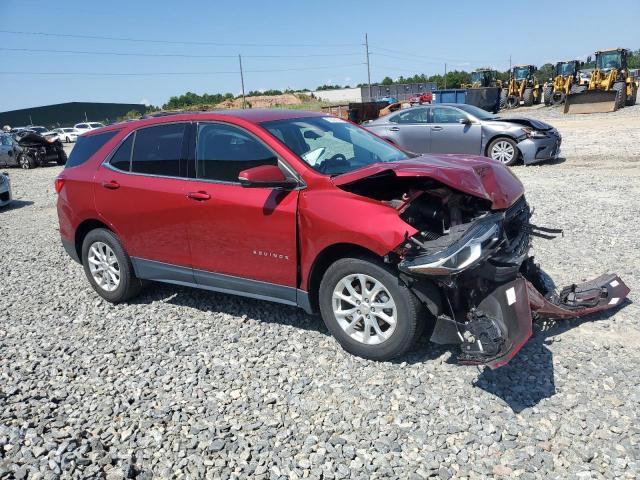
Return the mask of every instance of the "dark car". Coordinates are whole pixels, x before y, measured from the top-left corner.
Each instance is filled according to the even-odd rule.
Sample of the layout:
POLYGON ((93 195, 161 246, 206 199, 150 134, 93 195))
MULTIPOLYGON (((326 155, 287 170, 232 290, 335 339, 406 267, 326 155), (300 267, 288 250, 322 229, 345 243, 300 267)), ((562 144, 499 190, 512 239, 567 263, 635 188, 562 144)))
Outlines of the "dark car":
POLYGON ((512 165, 522 160, 525 165, 557 158, 560 153, 561 137, 558 131, 550 125, 538 120, 516 117, 502 118, 471 105, 461 104, 435 104, 404 109, 370 122, 365 127, 380 136, 404 148, 417 153, 460 153, 486 156, 507 165, 512 165))
MULTIPOLYGON (((29 169, 38 166, 44 166, 54 161, 58 165, 64 165, 67 160, 67 155, 65 151, 62 142, 54 136, 48 137, 43 136, 36 132, 31 130, 23 130, 13 135, 14 148, 13 146, 13 155, 9 157, 14 161, 14 166, 19 166, 24 169, 29 169), (15 142, 21 150, 18 153, 15 148, 15 142)), ((8 151, 10 154, 12 150, 10 147, 8 151)))
POLYGON ((502 164, 476 155, 418 156, 407 153, 348 121, 314 112, 255 109, 212 113, 185 113, 119 124, 82 134, 56 184, 61 241, 71 257, 82 263, 88 281, 99 295, 111 302, 124 302, 139 293, 143 279, 184 285, 298 306, 310 313, 320 312, 329 330, 347 351, 371 359, 386 360, 405 353, 428 326, 434 326, 434 341, 460 344, 462 361, 499 367, 515 355, 532 333, 532 315, 563 319, 620 305, 629 290, 616 275, 606 275, 590 283, 571 286, 556 292, 528 254, 532 235, 553 233, 530 224, 530 211, 520 181, 502 164))
POLYGON ((23 155, 23 150, 11 134, 5 133, 0 133, 0 167, 18 167, 28 163, 27 157, 23 155))

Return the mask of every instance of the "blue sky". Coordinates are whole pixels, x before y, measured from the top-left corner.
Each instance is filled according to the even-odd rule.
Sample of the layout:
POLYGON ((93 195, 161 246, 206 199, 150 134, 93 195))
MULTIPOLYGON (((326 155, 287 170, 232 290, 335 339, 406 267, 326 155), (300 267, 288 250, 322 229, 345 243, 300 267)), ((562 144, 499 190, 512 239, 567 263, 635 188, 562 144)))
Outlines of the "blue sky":
POLYGON ((156 40, 150 43, 115 40, 34 35, 0 32, 0 93, 0 111, 69 101, 148 102, 159 106, 173 96, 187 91, 240 93, 237 53, 243 54, 246 90, 297 88, 313 88, 324 83, 355 84, 367 81, 363 42, 365 31, 369 35, 372 81, 388 76, 442 73, 445 61, 451 70, 489 65, 506 70, 510 54, 514 63, 542 64, 547 61, 585 56, 600 48, 617 47, 640 48, 640 0, 620 1, 616 5, 588 0, 555 4, 545 12, 543 1, 537 15, 515 13, 516 3, 499 1, 483 2, 460 0, 453 2, 401 1, 319 1, 249 0, 231 2, 158 0, 60 1, 0 0, 0 30, 156 40), (57 50, 118 53, 122 55, 106 55, 36 51, 32 50, 57 50), (172 73, 168 75, 78 75, 82 73, 172 73), (69 75, 39 75, 35 72, 65 72, 69 75))

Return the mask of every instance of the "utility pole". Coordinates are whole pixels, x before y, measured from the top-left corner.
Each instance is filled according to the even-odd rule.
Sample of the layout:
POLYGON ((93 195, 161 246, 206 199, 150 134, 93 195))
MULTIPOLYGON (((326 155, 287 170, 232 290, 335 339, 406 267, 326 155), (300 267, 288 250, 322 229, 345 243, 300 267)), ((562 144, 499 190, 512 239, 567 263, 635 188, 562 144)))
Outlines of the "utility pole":
POLYGON ((244 84, 243 71, 241 55, 239 53, 238 57, 239 61, 240 75, 241 79, 242 95, 242 108, 245 109, 246 100, 245 99, 245 91, 244 84))
POLYGON ((445 62, 444 67, 444 89, 448 88, 447 87, 447 65, 445 62))
POLYGON ((372 101, 371 81, 370 74, 370 62, 369 57, 368 40, 368 36, 366 32, 365 34, 365 39, 366 57, 367 71, 368 79, 369 101, 372 101))
POLYGON ((509 59, 509 77, 511 80, 512 64, 512 57, 510 54, 509 59))

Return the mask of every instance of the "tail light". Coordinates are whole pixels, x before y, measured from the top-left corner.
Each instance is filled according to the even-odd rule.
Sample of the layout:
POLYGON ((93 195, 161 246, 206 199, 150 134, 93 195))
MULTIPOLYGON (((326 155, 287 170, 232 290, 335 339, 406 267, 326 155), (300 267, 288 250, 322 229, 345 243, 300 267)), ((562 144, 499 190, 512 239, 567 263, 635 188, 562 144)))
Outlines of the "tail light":
POLYGON ((59 177, 54 180, 54 185, 56 193, 60 193, 64 185, 65 181, 65 179, 61 177, 59 177))

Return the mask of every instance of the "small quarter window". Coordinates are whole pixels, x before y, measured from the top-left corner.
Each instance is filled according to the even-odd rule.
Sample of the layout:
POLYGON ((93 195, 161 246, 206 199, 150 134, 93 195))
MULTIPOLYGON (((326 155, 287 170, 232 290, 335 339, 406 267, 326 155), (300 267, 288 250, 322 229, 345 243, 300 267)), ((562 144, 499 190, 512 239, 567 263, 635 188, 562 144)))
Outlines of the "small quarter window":
POLYGON ((133 134, 128 136, 126 140, 119 146, 117 150, 112 157, 109 163, 114 168, 124 171, 130 171, 131 163, 131 156, 134 136, 133 134))

